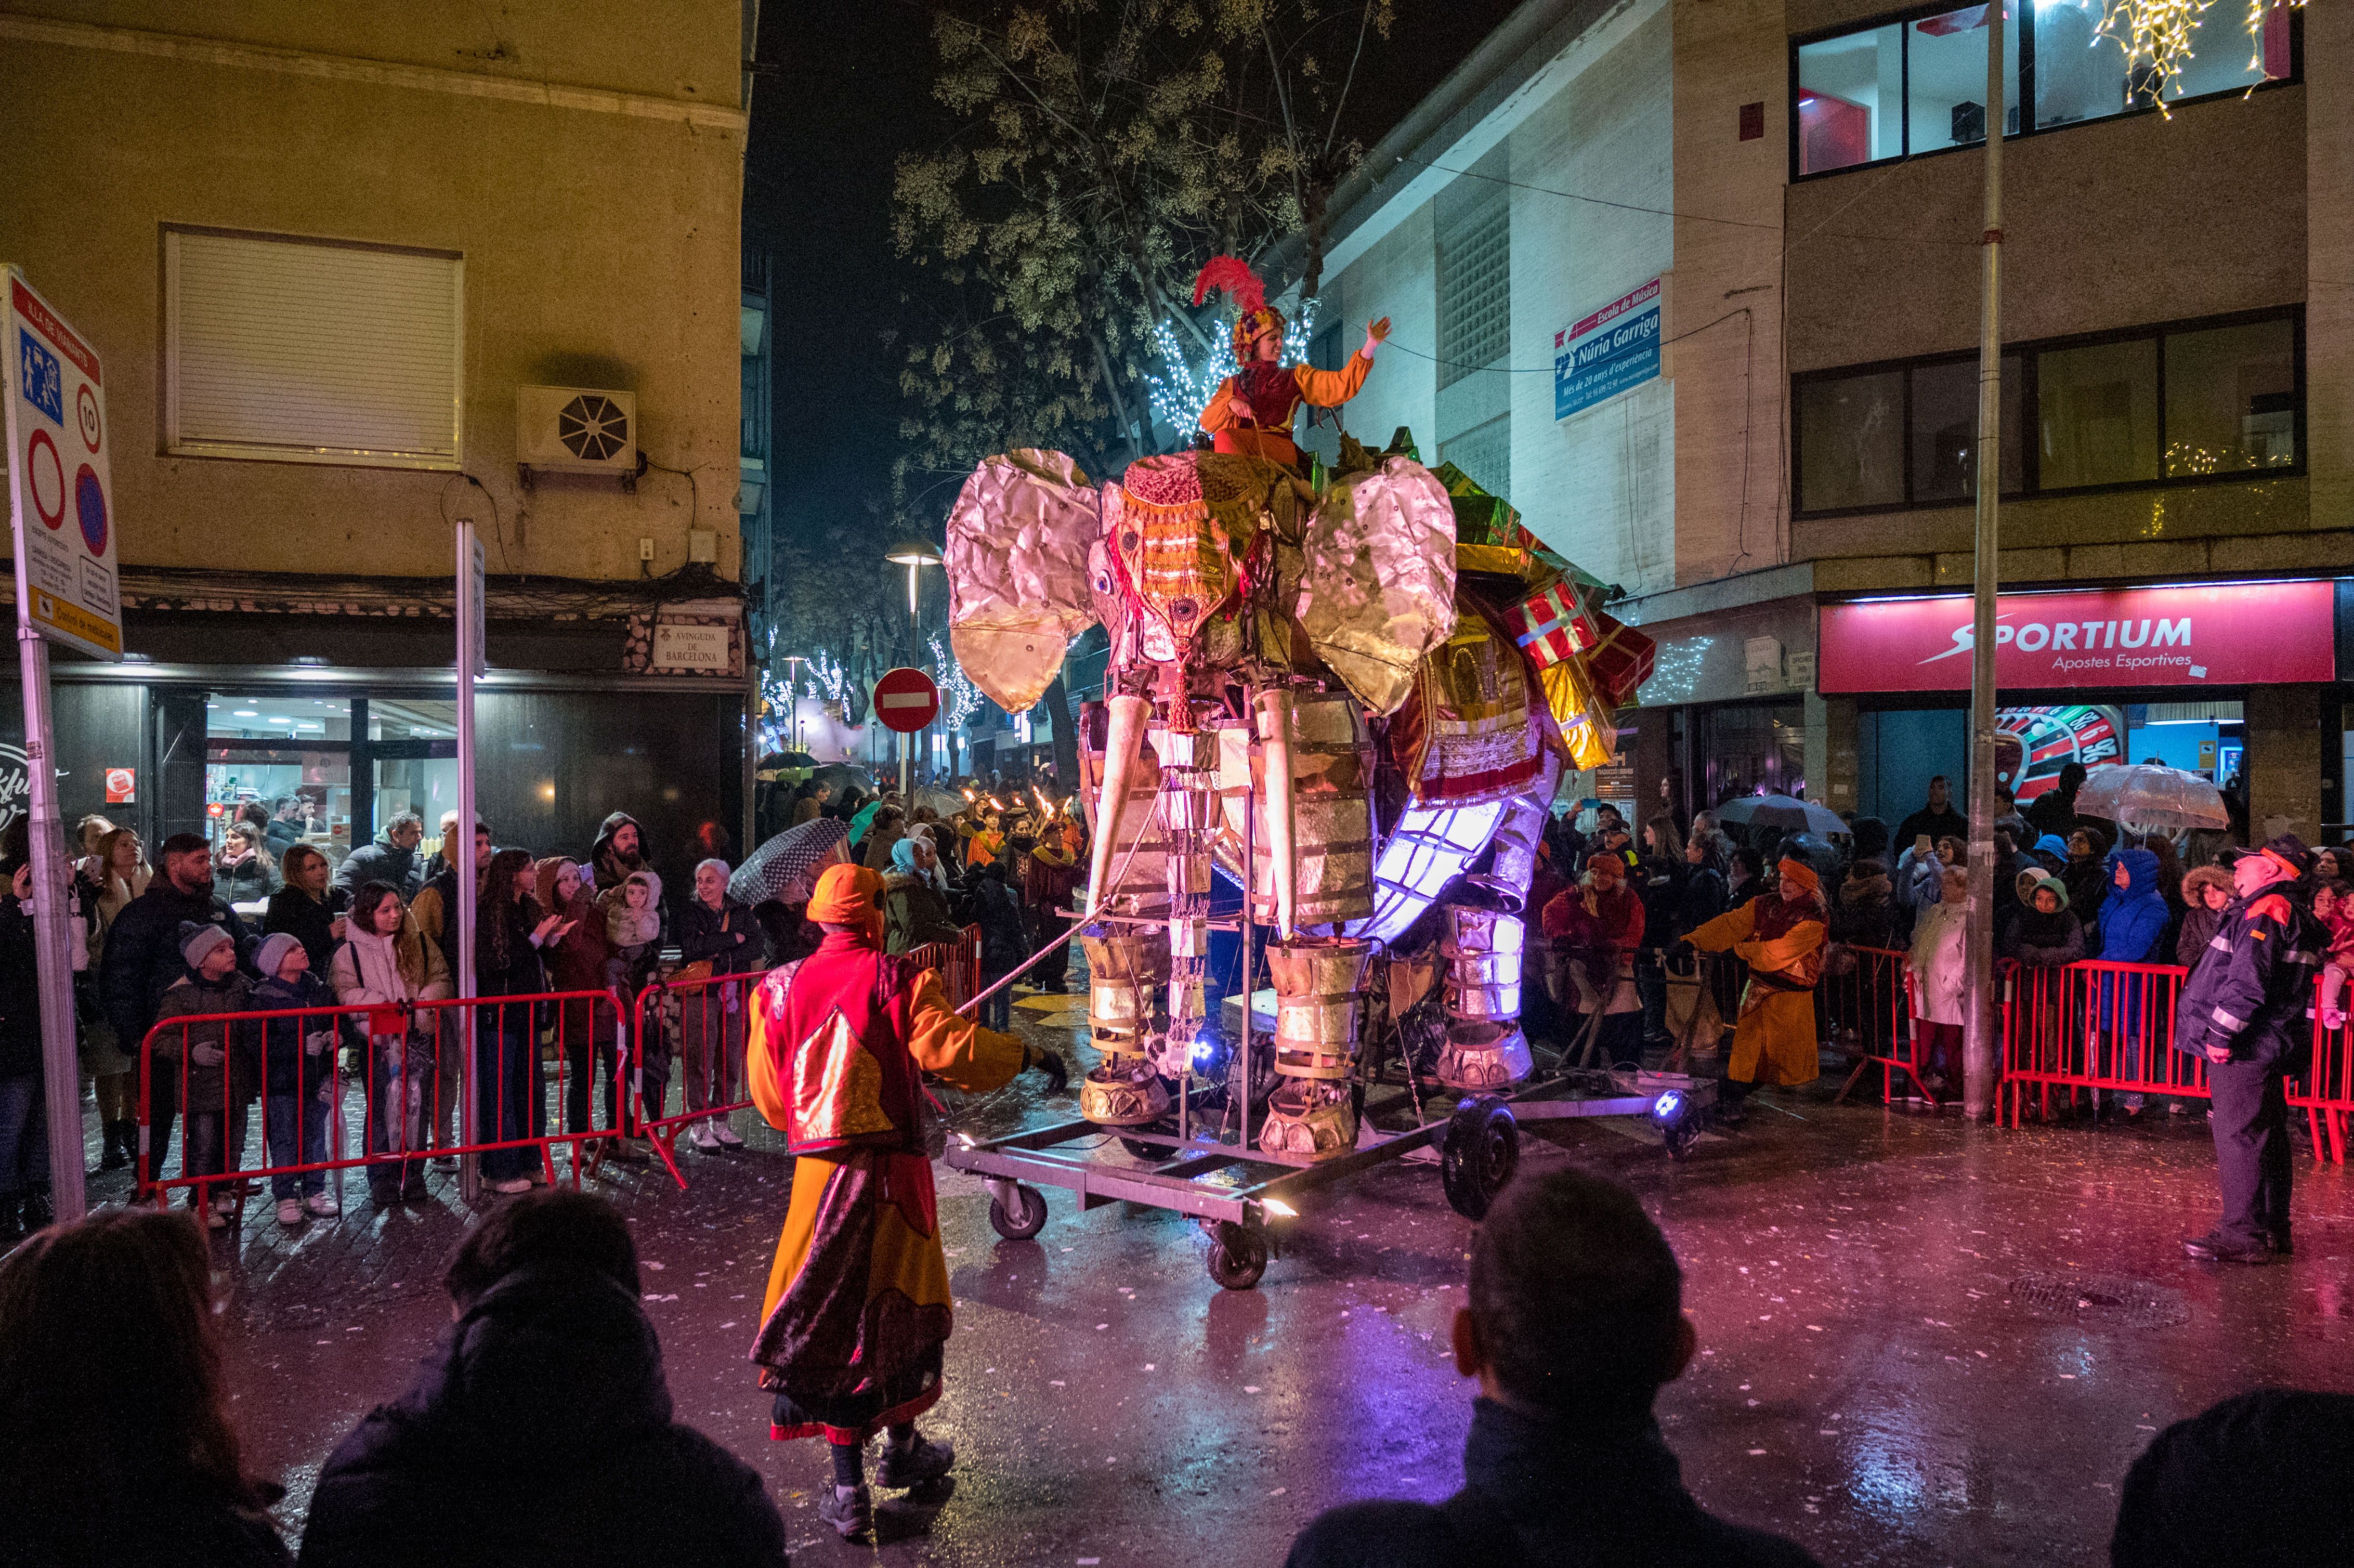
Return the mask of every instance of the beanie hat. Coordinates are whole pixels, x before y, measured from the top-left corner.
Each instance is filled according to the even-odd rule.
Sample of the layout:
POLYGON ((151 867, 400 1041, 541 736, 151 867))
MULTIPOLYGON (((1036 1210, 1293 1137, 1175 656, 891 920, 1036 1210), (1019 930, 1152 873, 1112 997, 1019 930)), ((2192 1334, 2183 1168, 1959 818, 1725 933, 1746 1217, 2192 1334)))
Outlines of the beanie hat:
POLYGON ((208 952, 217 944, 232 944, 232 939, 223 928, 216 925, 183 921, 179 928, 179 947, 185 963, 192 969, 198 969, 208 952))
POLYGON ((265 938, 257 949, 256 967, 265 978, 275 979, 289 952, 302 947, 299 938, 288 932, 279 932, 265 938))

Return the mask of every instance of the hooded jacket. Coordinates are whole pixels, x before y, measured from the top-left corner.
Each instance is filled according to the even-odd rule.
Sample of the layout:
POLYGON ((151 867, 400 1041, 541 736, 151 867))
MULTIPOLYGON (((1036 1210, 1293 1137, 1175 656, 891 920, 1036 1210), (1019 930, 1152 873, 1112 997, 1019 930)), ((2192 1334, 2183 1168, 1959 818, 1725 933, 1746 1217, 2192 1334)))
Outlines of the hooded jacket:
POLYGON ((2158 882, 2158 859, 2153 853, 2137 847, 2113 851, 2108 858, 2112 879, 2116 866, 2125 869, 2130 884, 2123 888, 2114 886, 2101 906, 2100 922, 2102 944, 2098 958, 2107 961, 2136 963, 2166 961, 2158 948, 2170 915, 2158 882))
POLYGON ((1829 933, 1831 938, 1852 947, 1884 949, 1894 947, 1898 924, 1891 881, 1879 859, 1858 859, 1840 891, 1836 907, 1832 912, 1829 933))
POLYGON ((466 1310, 400 1397, 370 1412, 325 1461, 308 1515, 301 1562, 313 1568, 395 1568, 557 1563, 592 1568, 666 1561, 782 1567, 788 1560, 781 1520, 759 1475, 698 1432, 674 1420, 656 1336, 633 1290, 600 1272, 551 1266, 520 1270, 498 1281, 466 1310))
MULTIPOLYGON (((155 1074, 178 1080, 185 1053, 187 1069, 183 1107, 193 1113, 219 1114, 224 1103, 233 1107, 251 1102, 259 1088, 259 1025, 217 1019, 162 1031, 155 1039, 155 1074), (195 1059, 195 1052, 207 1046, 225 1052, 223 1062, 209 1065, 195 1059), (224 1102, 224 1075, 228 1095, 224 1102)), ((177 1018, 251 1011, 249 978, 233 969, 221 981, 209 980, 183 962, 180 979, 167 988, 156 1010, 158 1024, 177 1018)))
MULTIPOLYGON (((2031 967, 2059 967, 2080 960, 2085 952, 2081 924, 2070 908, 2066 886, 2058 877, 2047 874, 2034 876, 2033 886, 2021 896, 2022 907, 2010 930, 2007 955, 2031 967), (2060 902, 2054 912, 2047 916, 2035 907, 2035 894, 2048 887, 2060 902)), ((2020 880, 2025 883, 2031 874, 2022 872, 2020 880)))
POLYGON ((2188 969, 2194 969, 2209 948, 2236 893, 2230 872, 2219 866, 2209 865, 2193 868, 2184 875, 2180 893, 2186 906, 2175 943, 2174 960, 2188 969), (2209 886, 2219 887, 2226 896, 2226 910, 2212 910, 2206 907, 2202 891, 2209 886))
POLYGON ((535 897, 543 911, 558 914, 573 923, 571 928, 544 949, 542 956, 553 991, 599 991, 607 984, 607 964, 612 955, 604 913, 597 906, 596 895, 585 873, 570 902, 558 904, 556 886, 563 865, 578 863, 567 857, 552 856, 535 863, 535 897))
POLYGON ((648 853, 643 827, 633 817, 624 811, 614 811, 604 820, 593 847, 587 869, 591 872, 596 890, 601 893, 618 885, 633 870, 651 869, 652 860, 648 853), (615 836, 622 826, 637 828, 640 846, 633 864, 617 861, 613 847, 615 836))

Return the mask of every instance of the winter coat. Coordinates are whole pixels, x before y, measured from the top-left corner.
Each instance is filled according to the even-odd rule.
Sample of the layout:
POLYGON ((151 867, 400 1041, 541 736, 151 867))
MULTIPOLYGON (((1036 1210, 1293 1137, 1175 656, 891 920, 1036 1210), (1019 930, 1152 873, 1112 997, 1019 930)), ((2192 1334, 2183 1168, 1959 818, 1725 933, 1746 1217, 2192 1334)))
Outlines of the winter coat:
POLYGON ((179 928, 183 922, 218 925, 231 936, 242 963, 249 961, 258 938, 228 904, 211 893, 190 895, 180 892, 166 876, 157 875, 143 893, 123 906, 108 929, 100 978, 101 1001, 115 1029, 122 1051, 135 1056, 143 1037, 155 1020, 164 993, 188 973, 181 954, 179 928))
POLYGON ((409 912, 425 938, 439 948, 449 969, 454 974, 459 967, 457 941, 458 918, 456 871, 444 869, 429 879, 410 904, 409 912))
POLYGON ((1964 996, 1967 981, 1965 934, 1968 906, 1966 901, 1939 904, 1925 911, 1915 926, 1909 957, 1908 987, 1914 1016, 1929 1022, 1956 1024, 1964 1022, 1964 996))
POLYGON ((282 885, 276 868, 262 853, 257 853, 234 864, 217 860, 215 866, 216 892, 234 903, 250 903, 266 899, 282 885))
POLYGON ((1061 916, 1055 912, 1071 906, 1076 885, 1087 874, 1073 854, 1057 843, 1042 842, 1023 857, 1021 863, 1022 890, 1025 906, 1042 919, 1055 922, 1055 931, 1060 930, 1061 916))
POLYGON ((337 944, 332 933, 333 919, 347 911, 352 897, 346 890, 330 885, 323 901, 293 885, 285 885, 271 895, 262 916, 262 935, 287 932, 301 940, 314 973, 325 974, 337 944))
POLYGON ((2010 930, 2009 956, 2030 967, 2060 967, 2078 961, 2085 955, 2082 925, 2063 902, 2061 908, 2049 916, 2030 906, 2023 909, 2010 930))
POLYGON ((2233 1061, 2280 1064, 2286 1072, 2298 1071, 2311 1052, 2313 1031, 2307 1016, 2325 937, 2318 922, 2290 898, 2285 886, 2275 884, 2232 903, 2223 913, 2211 959, 2201 964, 2184 983, 2177 1000, 2172 1044, 2178 1051, 2195 1055, 2211 1047, 2227 1047, 2233 1061))
MULTIPOLYGON (((2194 969, 2211 949, 2212 940, 2221 927, 2225 911, 2207 909, 2200 901, 2194 901, 2185 911, 2175 940, 2174 961, 2187 969, 2194 969)), ((2195 870, 2185 879, 2186 893, 2193 888, 2200 873, 2195 870)))
POLYGON ((689 963, 709 960, 716 975, 748 973, 763 967, 764 943, 747 905, 723 894, 723 907, 715 911, 699 897, 689 899, 680 909, 675 932, 683 961, 689 963))
POLYGON ((1934 811, 1925 805, 1903 819, 1897 829, 1893 842, 1908 849, 1914 845, 1919 835, 1926 833, 1932 841, 1949 836, 1967 843, 1969 838, 1967 818, 1950 804, 1941 810, 1934 811))
POLYGON ((1935 853, 1921 857, 1909 848, 1901 855, 1892 885, 1901 923, 1908 927, 1917 921, 1921 915, 1941 900, 1945 863, 1935 853))
POLYGON ((1643 901, 1632 889, 1621 885, 1606 895, 1589 880, 1557 895, 1541 914, 1541 927, 1567 963, 1575 991, 1575 1006, 1582 1012, 1591 1012, 1596 997, 1606 995, 1605 1013, 1631 1012, 1641 1006, 1634 982, 1631 957, 1644 943, 1649 916, 1643 901))
POLYGON ((630 873, 619 883, 600 892, 598 900, 609 943, 615 948, 633 948, 660 943, 662 933, 662 882, 657 874, 642 870, 630 873), (631 910, 627 900, 628 888, 632 882, 645 885, 648 895, 643 910, 631 910))
POLYGON ((655 1333, 633 1291, 604 1275, 555 1266, 509 1274, 472 1303, 394 1402, 372 1409, 325 1461, 309 1510, 301 1560, 307 1568, 416 1568, 422 1564, 564 1563, 599 1568, 667 1561, 782 1568, 788 1560, 781 1520, 760 1476, 702 1434, 675 1420, 655 1333))
POLYGON ((2147 850, 2134 848, 2111 852, 2110 864, 2124 866, 2131 882, 2127 888, 2114 887, 2101 907, 2101 960, 2137 963, 2167 961, 2158 946, 2170 915, 2158 881, 2158 857, 2147 850))
POLYGON ((437 1001, 454 995, 454 983, 439 948, 406 928, 389 938, 347 927, 350 936, 334 952, 331 965, 331 984, 340 1006, 385 1006, 402 1001, 437 1001))
POLYGON ((569 902, 558 906, 555 889, 561 866, 569 863, 566 857, 548 857, 535 863, 535 898, 541 909, 560 914, 572 923, 570 930, 541 950, 551 990, 565 991, 602 990, 607 982, 607 967, 613 955, 602 912, 598 908, 595 893, 585 876, 569 902))
POLYGON ((990 978, 1000 977, 1020 965, 1030 954, 1020 895, 995 876, 978 877, 973 901, 973 922, 981 928, 983 969, 990 978))
POLYGON ((1671 915, 1671 934, 1659 944, 1663 946, 1686 935, 1724 912, 1726 906, 1725 882, 1722 874, 1706 865, 1686 865, 1681 889, 1671 915))
POLYGON ((2064 837, 2074 830, 2076 823, 2075 796, 2073 792, 2064 794, 2056 788, 2039 796, 2025 810, 2026 820, 2038 835, 2064 837))
MULTIPOLYGON (((2112 872, 2101 857, 2072 858, 2060 874, 2069 895, 2069 907, 2084 927, 2091 927, 2100 923, 2111 886, 2112 872)), ((2151 886, 2155 887, 2153 865, 2151 886)))
POLYGON ((1896 948, 1898 920, 1890 880, 1876 860, 1859 861, 1841 888, 1830 918, 1830 938, 1851 947, 1888 949, 1896 948))
POLYGON ((29 914, 13 896, 0 895, 0 1079, 39 1075, 43 1069, 39 1007, 40 1003, 34 924, 29 914))
POLYGON ((931 884, 910 874, 895 872, 884 877, 884 901, 886 917, 885 951, 896 955, 929 943, 960 939, 962 928, 951 918, 946 895, 931 884))
POLYGON ((370 843, 352 851, 334 873, 331 885, 350 893, 370 882, 380 882, 396 888, 405 904, 414 901, 426 878, 415 847, 404 848, 392 843, 387 829, 370 843))
MULTIPOLYGON (((259 1024, 217 1020, 161 1031, 154 1044, 155 1071, 178 1081, 184 1042, 190 1054, 183 1107, 189 1111, 219 1114, 223 1105, 225 1074, 229 1106, 249 1104, 259 1091, 259 1024), (195 1053, 205 1046, 224 1052, 225 1061, 210 1065, 195 1059, 195 1053)), ((167 988, 158 1006, 156 1023, 188 1016, 252 1011, 249 980, 238 970, 217 982, 208 981, 183 963, 181 979, 167 988)))
POLYGON ((1524 1413, 1483 1398, 1477 1400, 1464 1457, 1464 1489, 1443 1504, 1397 1500, 1347 1503, 1320 1515, 1294 1541, 1285 1568, 1514 1568, 1542 1564, 1640 1565, 1644 1568, 1816 1568, 1815 1559, 1787 1540, 1720 1521, 1702 1510, 1681 1484, 1679 1463, 1649 1414, 1610 1425, 1524 1413))
POLYGON ((535 903, 527 901, 503 913, 509 924, 506 959, 503 965, 496 957, 492 921, 499 916, 490 910, 482 910, 476 935, 475 977, 477 995, 488 997, 533 994, 547 990, 542 958, 530 938, 541 916, 535 903))
MULTIPOLYGON (((314 1094, 330 1080, 338 1019, 333 1012, 323 1012, 316 1017, 260 1020, 263 1086, 272 1098, 307 1091, 314 1094)), ((306 970, 292 985, 270 976, 250 987, 247 1006, 257 1012, 301 1009, 328 1010, 337 1006, 337 998, 317 971, 306 970)))

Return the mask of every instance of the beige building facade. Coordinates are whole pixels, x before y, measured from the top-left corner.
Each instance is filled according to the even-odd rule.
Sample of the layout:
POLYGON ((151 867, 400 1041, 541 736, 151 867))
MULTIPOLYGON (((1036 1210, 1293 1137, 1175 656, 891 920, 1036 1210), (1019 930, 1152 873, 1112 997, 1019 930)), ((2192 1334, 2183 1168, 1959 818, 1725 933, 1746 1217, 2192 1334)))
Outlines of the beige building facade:
MULTIPOLYGON (((1511 498, 1540 537, 1621 590, 1612 609, 1659 640, 1658 669, 1621 723, 1625 765, 1571 788, 1679 814, 1755 789, 1799 789, 1843 812, 1895 821, 1920 804, 1934 772, 1962 785, 1967 673, 1940 619, 1970 584, 1986 54, 1982 10, 1925 5, 1531 0, 1377 149, 1340 199, 1324 320, 1394 316, 1393 344, 1345 419, 1376 441, 1409 425, 1426 461, 1449 460, 1511 498), (1658 376, 1574 409, 1559 401, 1561 334, 1656 278, 1662 313, 1658 376)), ((2354 573, 2354 428, 2349 428, 2354 27, 2327 8, 2277 12, 2256 39, 2214 12, 2193 74, 2164 109, 2073 0, 2044 0, 2012 31, 2006 139, 2004 614, 2026 640, 2004 672, 2004 781, 2031 798, 2069 761, 2160 760, 2243 783, 2246 823, 2337 838, 2346 770, 2336 590, 2309 587, 2354 573), (2206 657, 2122 658, 2115 641, 2171 628, 2195 605, 2206 657), (2104 658, 2064 658, 2026 628, 2094 619, 2104 658)))
POLYGON ((60 743, 67 814, 116 808, 150 832, 207 831, 258 799, 339 856, 404 809, 436 818, 454 788, 451 655, 455 523, 472 519, 483 547, 491 620, 482 735, 482 800, 502 843, 580 853, 608 810, 641 813, 664 858, 684 855, 704 821, 741 831, 748 672, 737 504, 744 348, 739 223, 754 10, 748 4, 339 6, 9 0, 0 5, 0 101, 8 104, 0 246, 103 358, 130 662, 113 668, 58 663, 60 743), (101 779, 130 768, 133 800, 101 799, 101 779))

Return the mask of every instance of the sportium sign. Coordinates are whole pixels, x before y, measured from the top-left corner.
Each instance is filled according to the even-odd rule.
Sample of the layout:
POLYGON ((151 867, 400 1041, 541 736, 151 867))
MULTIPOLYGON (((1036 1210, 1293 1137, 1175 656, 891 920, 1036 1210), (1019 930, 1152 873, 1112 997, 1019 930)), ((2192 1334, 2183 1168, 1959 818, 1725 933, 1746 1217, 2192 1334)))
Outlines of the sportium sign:
MULTIPOLYGON (((1997 601, 1997 682, 2001 688, 2019 690, 2078 687, 2191 686, 2334 681, 2334 584, 2312 581, 2003 595, 1997 601)), ((1827 604, 1819 609, 1819 689, 1825 694, 1966 690, 1971 684, 1973 600, 1956 596, 1827 604)))
POLYGON ((1555 418, 1561 420, 1659 376, 1661 367, 1661 279, 1656 278, 1555 334, 1555 418))

